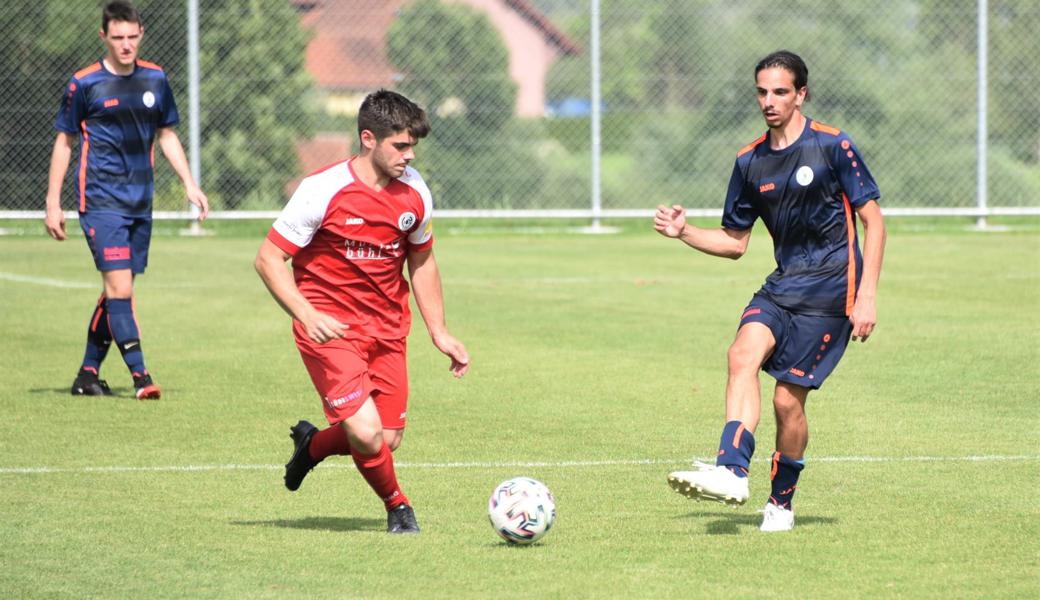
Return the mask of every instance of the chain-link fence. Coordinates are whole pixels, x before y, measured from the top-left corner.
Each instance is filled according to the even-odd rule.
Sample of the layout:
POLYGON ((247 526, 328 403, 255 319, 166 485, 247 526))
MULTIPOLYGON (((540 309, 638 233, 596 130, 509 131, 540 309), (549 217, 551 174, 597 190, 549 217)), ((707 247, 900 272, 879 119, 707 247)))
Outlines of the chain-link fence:
MULTIPOLYGON (((363 95, 380 87, 395 88, 426 106, 431 116, 433 134, 419 146, 415 164, 430 183, 439 209, 589 210, 592 192, 591 0, 199 0, 201 184, 218 211, 278 210, 301 175, 344 157, 356 149, 355 113, 363 95)), ((954 209, 975 207, 978 145, 978 0, 865 0, 860 2, 737 0, 600 1, 601 207, 607 210, 646 210, 661 202, 681 202, 696 209, 720 207, 736 150, 766 130, 754 98, 753 66, 759 57, 782 47, 800 53, 809 65, 811 98, 805 114, 850 132, 880 183, 886 207, 954 209)), ((69 75, 102 56, 99 2, 75 0, 8 0, 0 9, 0 185, 0 211, 35 211, 43 208, 57 106, 69 75)), ((989 206, 1040 209, 1040 111, 1033 93, 1040 83, 1040 4, 1033 0, 989 0, 986 168, 989 206)), ((187 148, 189 135, 187 23, 188 0, 139 0, 146 30, 140 57, 163 65, 171 80, 182 118, 178 131, 187 148)), ((183 192, 164 159, 157 159, 155 210, 183 210, 183 192)), ((63 207, 74 208, 72 169, 63 191, 63 207)))

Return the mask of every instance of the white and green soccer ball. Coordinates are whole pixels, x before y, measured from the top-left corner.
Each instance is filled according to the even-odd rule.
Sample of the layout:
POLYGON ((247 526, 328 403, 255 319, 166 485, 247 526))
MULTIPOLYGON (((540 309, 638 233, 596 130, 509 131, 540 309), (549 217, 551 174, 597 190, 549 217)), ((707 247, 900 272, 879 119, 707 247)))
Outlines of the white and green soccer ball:
POLYGON ((488 513, 491 524, 498 535, 511 544, 531 544, 544 536, 552 527, 556 515, 554 494, 542 483, 529 477, 516 477, 503 482, 494 489, 488 502, 488 513))

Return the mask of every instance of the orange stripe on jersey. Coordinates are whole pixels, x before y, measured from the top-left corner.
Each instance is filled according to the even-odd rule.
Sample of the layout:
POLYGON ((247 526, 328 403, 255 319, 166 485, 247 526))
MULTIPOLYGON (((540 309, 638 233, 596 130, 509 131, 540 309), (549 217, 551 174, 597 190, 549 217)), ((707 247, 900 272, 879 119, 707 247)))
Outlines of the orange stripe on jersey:
POLYGON ((837 136, 841 133, 840 129, 814 121, 811 121, 810 127, 814 130, 829 134, 833 136, 837 136))
POLYGON ((756 146, 760 144, 766 140, 767 134, 763 134, 754 141, 740 149, 737 154, 737 158, 753 150, 756 146))
POLYGON ((162 68, 158 66, 155 62, 150 62, 147 60, 141 60, 139 57, 137 60, 137 67, 143 67, 146 69, 154 69, 157 71, 162 71, 162 68))
POLYGON ((83 139, 81 154, 81 161, 78 178, 79 178, 80 196, 79 212, 83 213, 86 212, 86 205, 85 190, 86 180, 87 160, 89 148, 89 136, 85 120, 80 123, 83 139))
POLYGON ((139 59, 136 62, 137 66, 156 70, 163 71, 163 68, 158 64, 143 60, 139 59))
POLYGON ((846 220, 848 245, 848 256, 847 289, 845 311, 846 316, 851 315, 855 300, 856 267, 855 260, 855 227, 852 215, 852 209, 849 200, 843 191, 842 198, 846 220))
POLYGON ((76 72, 73 76, 73 78, 78 80, 101 69, 102 67, 101 63, 97 62, 76 72))

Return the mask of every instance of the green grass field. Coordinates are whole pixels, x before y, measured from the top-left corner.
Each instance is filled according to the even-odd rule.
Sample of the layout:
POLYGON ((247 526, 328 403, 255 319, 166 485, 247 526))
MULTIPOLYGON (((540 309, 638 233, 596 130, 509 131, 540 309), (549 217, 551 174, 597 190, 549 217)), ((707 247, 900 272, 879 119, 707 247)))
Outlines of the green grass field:
POLYGON ((40 223, 0 223, 18 235, 0 236, 0 325, 4 349, 0 371, 0 597, 228 597, 475 598, 480 597, 1037 598, 1040 588, 1040 222, 1016 221, 1009 232, 969 232, 963 221, 892 221, 880 293, 878 330, 868 343, 852 345, 824 389, 811 395, 808 460, 795 501, 797 528, 789 534, 761 534, 757 512, 766 499, 774 422, 766 393, 749 505, 737 510, 687 500, 669 490, 666 474, 714 453, 722 421, 725 353, 741 310, 773 265, 768 233, 756 230, 748 256, 737 262, 706 257, 651 232, 648 223, 625 223, 620 234, 599 236, 476 222, 439 224, 436 250, 444 281, 449 325, 470 349, 474 367, 463 381, 453 380, 417 316, 410 347, 412 394, 405 444, 396 454, 400 482, 415 505, 423 534, 402 539, 384 534, 385 514, 348 459, 328 459, 293 494, 282 488, 282 466, 292 450, 287 428, 301 417, 322 425, 322 410, 292 343, 288 321, 255 276, 251 262, 268 223, 213 223, 208 238, 177 237, 174 224, 158 225, 148 273, 137 282, 138 312, 148 364, 165 395, 159 402, 138 403, 116 352, 101 371, 119 396, 77 399, 68 395, 99 280, 80 236, 60 245, 43 236, 40 223), (541 478, 558 498, 558 519, 550 535, 531 548, 508 547, 492 532, 485 515, 487 496, 498 482, 516 474, 541 478))

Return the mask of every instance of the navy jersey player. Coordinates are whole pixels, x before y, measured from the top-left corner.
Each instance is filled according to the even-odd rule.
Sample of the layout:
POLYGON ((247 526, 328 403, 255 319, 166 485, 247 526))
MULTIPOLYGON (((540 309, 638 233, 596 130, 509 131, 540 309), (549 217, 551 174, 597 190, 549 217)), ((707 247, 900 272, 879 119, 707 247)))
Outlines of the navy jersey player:
POLYGON ((786 531, 794 527, 792 502, 809 434, 804 407, 809 391, 818 389, 839 361, 850 339, 867 340, 876 324, 876 294, 886 236, 876 184, 852 140, 843 131, 805 117, 800 109, 808 97, 808 69, 799 56, 780 50, 762 59, 755 67, 757 98, 769 131, 738 152, 728 189, 721 229, 706 229, 687 224, 682 206, 659 206, 654 219, 655 230, 711 255, 738 259, 746 251, 754 222, 761 218, 773 239, 776 267, 742 313, 735 340, 729 348, 726 416, 715 465, 695 463, 695 470, 670 473, 669 484, 687 497, 740 505, 749 498, 748 471, 755 446, 754 432, 760 419, 759 370, 764 370, 776 380, 773 402, 777 429, 771 472, 772 486, 761 526, 762 531, 786 531), (857 219, 864 229, 863 252, 858 248, 857 219))
POLYGON ((79 221, 97 268, 102 273, 103 290, 89 322, 84 360, 71 389, 73 395, 110 395, 108 384, 98 378, 99 369, 114 339, 133 378, 137 399, 159 399, 160 393, 145 365, 133 302, 133 277, 146 269, 151 230, 154 148, 156 140, 185 187, 188 200, 200 208, 200 221, 208 212, 208 200, 193 179, 182 146, 172 127, 178 122, 177 108, 166 76, 160 66, 138 59, 138 48, 144 33, 138 11, 126 1, 112 1, 103 8, 100 36, 108 52, 100 60, 74 73, 64 90, 55 124, 57 134, 49 170, 45 225, 49 234, 59 242, 67 237, 60 201, 62 183, 67 172, 74 142, 79 139, 79 154, 75 172, 79 221))

